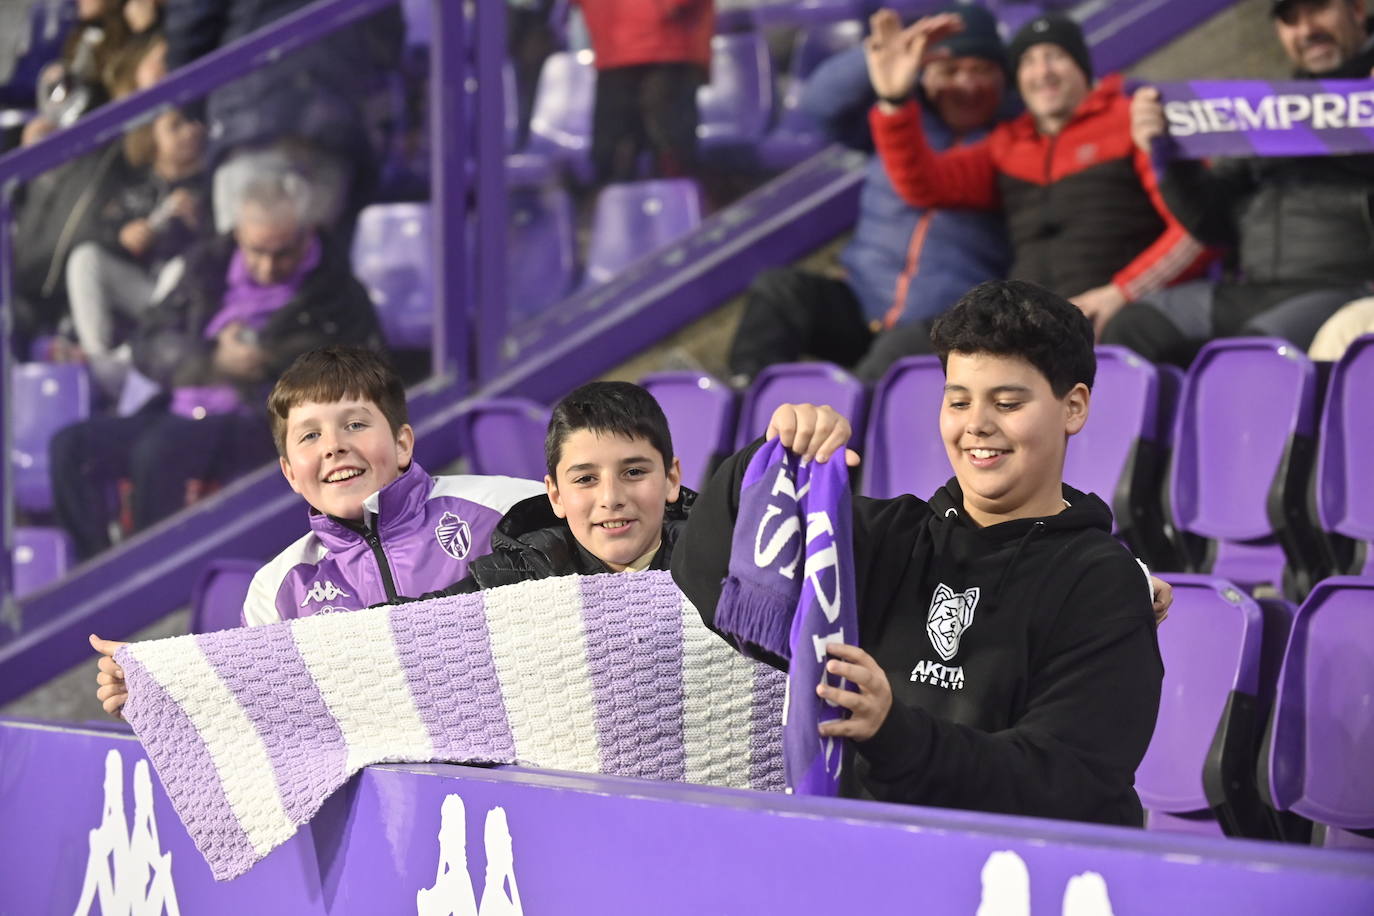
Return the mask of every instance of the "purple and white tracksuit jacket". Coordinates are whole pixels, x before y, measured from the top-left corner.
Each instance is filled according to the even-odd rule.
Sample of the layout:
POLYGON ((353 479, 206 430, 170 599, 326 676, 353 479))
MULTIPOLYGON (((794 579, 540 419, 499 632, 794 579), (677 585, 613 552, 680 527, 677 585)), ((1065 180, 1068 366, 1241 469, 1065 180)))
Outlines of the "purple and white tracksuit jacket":
POLYGON ((311 532, 288 547, 255 574, 244 608, 244 622, 251 626, 327 612, 350 611, 447 587, 466 576, 470 561, 489 552, 492 531, 509 508, 521 500, 546 491, 542 483, 502 476, 430 476, 415 462, 395 480, 365 500, 362 523, 347 522, 310 510, 311 532))

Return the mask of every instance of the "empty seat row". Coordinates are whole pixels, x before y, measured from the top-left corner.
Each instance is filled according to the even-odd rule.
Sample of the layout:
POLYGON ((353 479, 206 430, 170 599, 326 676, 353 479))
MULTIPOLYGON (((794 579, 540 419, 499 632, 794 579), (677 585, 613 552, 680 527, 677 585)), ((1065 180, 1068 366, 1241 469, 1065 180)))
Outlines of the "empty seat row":
POLYGON ((1147 826, 1156 830, 1285 840, 1374 850, 1374 712, 1367 700, 1374 692, 1374 577, 1335 577, 1321 581, 1299 608, 1279 599, 1256 600, 1226 580, 1203 575, 1166 575, 1174 588, 1174 606, 1158 634, 1165 675, 1155 734, 1136 775, 1136 788, 1147 811, 1147 826))

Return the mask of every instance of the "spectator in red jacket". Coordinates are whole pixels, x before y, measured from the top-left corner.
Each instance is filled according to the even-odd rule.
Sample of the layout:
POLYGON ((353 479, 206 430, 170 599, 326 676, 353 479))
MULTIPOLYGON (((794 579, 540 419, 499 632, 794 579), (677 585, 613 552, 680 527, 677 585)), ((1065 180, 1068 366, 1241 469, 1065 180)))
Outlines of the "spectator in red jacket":
POLYGON ((638 159, 642 150, 652 153, 654 174, 660 178, 692 174, 696 164, 697 89, 708 80, 714 19, 713 0, 579 0, 590 36, 598 72, 593 123, 592 158, 598 181, 629 181, 639 177, 638 159))
POLYGON ((1093 86, 1091 58, 1080 27, 1066 16, 1048 13, 1029 21, 1010 42, 1009 61, 1027 110, 1021 117, 999 125, 984 141, 935 154, 925 138, 917 106, 910 98, 927 48, 962 26, 956 15, 929 16, 904 29, 895 13, 885 10, 875 14, 866 46, 870 75, 880 100, 869 116, 876 145, 895 188, 913 206, 1003 209, 1015 254, 1009 277, 1038 283, 1073 301, 1093 322, 1097 334, 1124 305, 1165 286, 1197 275, 1205 267, 1207 254, 1170 213, 1159 192, 1147 155, 1136 149, 1131 141, 1129 104, 1119 76, 1108 76, 1093 86))

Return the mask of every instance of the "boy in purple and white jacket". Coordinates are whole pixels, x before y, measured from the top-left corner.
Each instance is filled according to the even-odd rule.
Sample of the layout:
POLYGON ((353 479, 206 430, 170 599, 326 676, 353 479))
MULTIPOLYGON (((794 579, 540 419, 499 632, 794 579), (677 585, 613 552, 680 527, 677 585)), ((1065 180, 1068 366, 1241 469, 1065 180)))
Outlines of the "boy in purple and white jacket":
MULTIPOLYGON (((404 389, 399 377, 379 356, 360 347, 328 347, 304 353, 281 376, 268 399, 269 415, 284 477, 309 505, 310 532, 281 552, 254 576, 244 608, 244 622, 251 626, 327 612, 350 611, 442 589, 466 577, 470 561, 489 552, 492 532, 505 513, 518 501, 546 492, 541 483, 500 476, 429 476, 413 459, 414 433, 408 422, 404 389)), ((127 695, 124 680, 111 656, 122 643, 91 636, 92 646, 101 653, 98 696, 107 712, 117 715, 127 695)))

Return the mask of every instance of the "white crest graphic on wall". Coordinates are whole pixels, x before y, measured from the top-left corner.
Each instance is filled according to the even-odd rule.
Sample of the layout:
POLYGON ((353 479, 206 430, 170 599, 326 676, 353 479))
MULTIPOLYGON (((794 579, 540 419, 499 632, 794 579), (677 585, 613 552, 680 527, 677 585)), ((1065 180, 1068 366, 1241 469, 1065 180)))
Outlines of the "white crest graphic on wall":
POLYGON ((502 807, 493 807, 486 815, 483 832, 486 866, 485 879, 479 907, 468 870, 466 816, 464 803, 458 794, 450 794, 442 802, 439 835, 439 859, 434 886, 417 891, 417 916, 524 916, 514 869, 514 850, 506 813, 502 807))
POLYGON ((951 661, 957 653, 962 634, 973 622, 974 611, 979 597, 979 590, 976 586, 957 593, 942 583, 937 586, 933 595, 928 615, 927 631, 932 645, 943 660, 951 661))
MULTIPOLYGON (((1014 851, 1005 850, 992 853, 985 862, 980 875, 981 897, 975 916, 1031 916, 1031 877, 1025 861, 1014 851)), ((1114 916, 1105 879, 1099 873, 1088 871, 1070 877, 1063 894, 1059 916, 1114 916)))
POLYGON ((123 760, 119 750, 111 749, 105 759, 104 802, 100 825, 89 832, 89 855, 81 895, 74 916, 96 912, 109 916, 156 916, 163 913, 179 916, 180 912, 171 871, 171 853, 162 853, 158 838, 149 765, 145 758, 135 763, 133 778, 134 808, 132 829, 125 816, 123 760), (91 909, 98 902, 98 910, 91 909))

